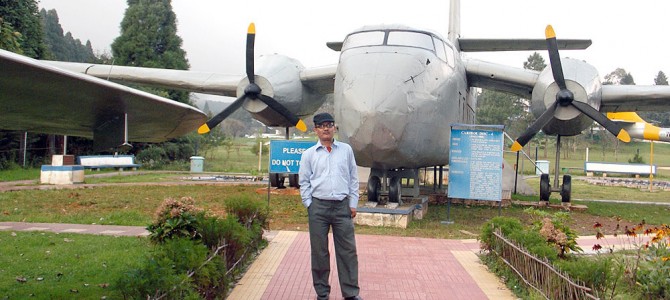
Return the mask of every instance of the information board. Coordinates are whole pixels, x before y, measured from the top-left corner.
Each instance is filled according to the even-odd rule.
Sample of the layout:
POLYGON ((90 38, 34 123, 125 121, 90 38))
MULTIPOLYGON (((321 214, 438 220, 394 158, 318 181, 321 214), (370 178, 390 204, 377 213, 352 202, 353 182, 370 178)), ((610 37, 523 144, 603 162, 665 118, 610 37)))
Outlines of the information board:
POLYGON ((503 137, 503 126, 497 125, 469 125, 453 124, 451 130, 449 172, 448 197, 453 198, 501 201, 502 197, 503 137))
POLYGON ((270 154, 269 173, 284 173, 297 174, 299 170, 299 166, 302 153, 307 149, 314 145, 317 141, 304 141, 282 140, 270 140, 270 154))

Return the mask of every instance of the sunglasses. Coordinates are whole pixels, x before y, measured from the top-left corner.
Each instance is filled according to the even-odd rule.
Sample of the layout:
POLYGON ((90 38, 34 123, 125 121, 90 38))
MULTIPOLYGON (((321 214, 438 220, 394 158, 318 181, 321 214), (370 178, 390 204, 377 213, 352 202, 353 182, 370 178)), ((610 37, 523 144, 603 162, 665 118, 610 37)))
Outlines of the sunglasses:
POLYGON ((323 122, 325 123, 317 124, 316 123, 315 128, 321 129, 328 128, 332 128, 336 125, 332 122, 323 122))

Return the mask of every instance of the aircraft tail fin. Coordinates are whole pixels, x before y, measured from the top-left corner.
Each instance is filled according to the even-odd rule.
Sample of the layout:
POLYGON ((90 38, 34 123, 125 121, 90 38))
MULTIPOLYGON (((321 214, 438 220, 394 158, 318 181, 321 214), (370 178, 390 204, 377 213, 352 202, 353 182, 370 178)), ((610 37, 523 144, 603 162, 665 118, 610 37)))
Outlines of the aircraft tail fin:
POLYGON ((458 45, 458 42, 461 34, 460 25, 460 0, 451 0, 450 3, 449 21, 448 36, 447 38, 455 45, 460 48, 458 45))
POLYGON ((608 112, 607 115, 608 118, 614 121, 634 122, 638 122, 647 123, 647 122, 634 112, 608 112))
POLYGON ((634 112, 608 112, 607 117, 613 121, 620 124, 633 138, 656 141, 670 142, 670 128, 663 128, 655 126, 647 122, 634 112))

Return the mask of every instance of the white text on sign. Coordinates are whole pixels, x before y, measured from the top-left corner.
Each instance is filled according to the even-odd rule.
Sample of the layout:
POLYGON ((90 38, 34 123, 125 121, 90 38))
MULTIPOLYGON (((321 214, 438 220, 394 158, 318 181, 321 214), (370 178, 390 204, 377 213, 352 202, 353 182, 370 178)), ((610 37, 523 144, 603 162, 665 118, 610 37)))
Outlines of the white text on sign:
POLYGON ((272 165, 291 166, 299 166, 300 164, 300 160, 286 160, 272 159, 271 163, 272 165))
POLYGON ((283 148, 282 151, 282 153, 289 154, 301 154, 307 149, 299 148, 283 148))

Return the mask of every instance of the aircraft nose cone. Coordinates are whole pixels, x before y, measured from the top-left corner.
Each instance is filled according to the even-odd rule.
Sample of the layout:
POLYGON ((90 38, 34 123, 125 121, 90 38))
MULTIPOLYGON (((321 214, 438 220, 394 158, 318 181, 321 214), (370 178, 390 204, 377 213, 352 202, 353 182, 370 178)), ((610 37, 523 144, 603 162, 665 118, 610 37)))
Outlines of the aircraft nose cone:
POLYGON ((336 110, 344 120, 340 121, 340 137, 347 141, 357 154, 357 163, 364 165, 372 164, 373 159, 378 162, 387 159, 392 160, 397 154, 398 144, 403 135, 410 111, 408 103, 408 94, 399 78, 394 78, 390 75, 384 74, 368 74, 358 76, 351 81, 341 92, 336 102, 336 110))
POLYGON ((415 55, 392 52, 386 53, 365 52, 342 56, 335 82, 335 112, 339 119, 339 138, 352 146, 358 164, 364 166, 389 169, 402 167, 417 156, 419 145, 413 141, 419 140, 418 127, 410 124, 422 120, 421 111, 428 107, 424 103, 433 102, 435 97, 426 91, 429 80, 426 71, 425 59, 415 55))

